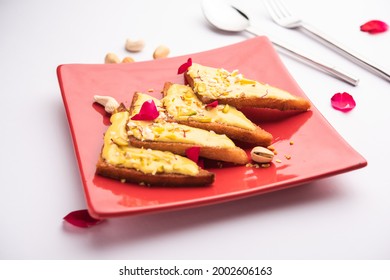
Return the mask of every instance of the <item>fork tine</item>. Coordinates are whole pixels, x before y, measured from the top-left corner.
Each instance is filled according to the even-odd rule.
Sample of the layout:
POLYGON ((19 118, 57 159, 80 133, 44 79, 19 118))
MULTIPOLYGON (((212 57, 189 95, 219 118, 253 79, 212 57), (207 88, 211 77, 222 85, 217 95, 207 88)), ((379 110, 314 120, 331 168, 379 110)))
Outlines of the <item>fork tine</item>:
POLYGON ((276 12, 276 11, 273 6, 272 0, 264 0, 263 2, 266 8, 272 19, 276 21, 279 17, 279 16, 276 12))
POLYGON ((273 11, 272 12, 277 16, 277 19, 281 19, 288 16, 291 16, 291 14, 289 10, 285 4, 282 0, 266 0, 266 6, 268 6, 268 9, 273 11))
POLYGON ((283 3, 283 2, 276 0, 264 0, 264 5, 265 3, 266 8, 270 14, 272 18, 276 21, 280 20, 287 16, 289 16, 289 12, 288 11, 283 3))
POLYGON ((283 0, 274 0, 275 6, 277 6, 282 14, 285 16, 292 16, 291 12, 290 14, 290 9, 288 8, 283 0))
POLYGON ((284 27, 290 28, 294 28, 300 26, 301 22, 299 18, 295 17, 290 11, 290 10, 284 2, 283 0, 263 0, 266 7, 266 8, 271 16, 272 19, 278 24, 284 27))

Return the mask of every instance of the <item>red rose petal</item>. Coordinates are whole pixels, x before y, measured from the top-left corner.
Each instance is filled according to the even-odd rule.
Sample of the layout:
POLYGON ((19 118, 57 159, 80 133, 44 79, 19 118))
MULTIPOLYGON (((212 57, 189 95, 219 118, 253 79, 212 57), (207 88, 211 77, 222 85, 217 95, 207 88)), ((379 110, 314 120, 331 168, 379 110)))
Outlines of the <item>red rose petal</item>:
POLYGON ((345 112, 347 112, 351 110, 356 106, 356 102, 355 101, 351 95, 345 92, 343 93, 337 93, 332 96, 331 101, 332 106, 336 109, 345 112))
POLYGON ((71 212, 64 217, 63 219, 74 226, 86 228, 89 227, 96 225, 102 222, 104 220, 98 219, 94 219, 96 218, 91 217, 86 209, 82 209, 84 210, 79 210, 71 212))
POLYGON ((193 147, 187 148, 185 152, 187 157, 196 163, 198 162, 200 150, 200 147, 196 146, 193 147))
POLYGON ((140 110, 138 114, 135 115, 130 119, 135 120, 152 120, 156 119, 159 115, 159 113, 155 104, 153 100, 146 100, 142 105, 140 110))
POLYGON ((189 148, 185 150, 186 155, 188 158, 196 163, 197 163, 198 166, 202 168, 204 167, 204 162, 200 159, 199 158, 200 151, 200 147, 196 146, 189 148))
POLYGON ((360 26, 360 30, 364 32, 369 32, 367 33, 374 34, 384 32, 388 30, 388 26, 385 22, 378 20, 371 20, 360 26))
POLYGON ((182 74, 187 71, 187 70, 192 64, 192 59, 190 58, 188 58, 187 62, 181 65, 178 69, 177 75, 178 74, 182 74))
POLYGON ((214 108, 218 106, 218 101, 216 101, 218 100, 214 101, 206 105, 206 108, 214 108))

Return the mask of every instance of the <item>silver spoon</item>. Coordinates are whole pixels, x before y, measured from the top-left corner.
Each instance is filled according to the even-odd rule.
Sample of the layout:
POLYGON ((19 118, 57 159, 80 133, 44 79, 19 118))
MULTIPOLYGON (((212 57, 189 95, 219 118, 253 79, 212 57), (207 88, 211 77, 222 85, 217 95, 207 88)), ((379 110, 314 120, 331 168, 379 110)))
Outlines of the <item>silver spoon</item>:
MULTIPOLYGON (((221 30, 233 32, 239 32, 246 31, 256 36, 266 36, 260 33, 251 26, 248 16, 235 7, 228 5, 225 1, 207 0, 203 0, 201 3, 203 13, 208 22, 215 27, 221 30)), ((303 54, 290 46, 275 39, 267 36, 276 47, 284 53, 309 65, 313 67, 340 79, 354 86, 358 85, 359 79, 329 64, 319 60, 320 59, 313 58, 303 54)))

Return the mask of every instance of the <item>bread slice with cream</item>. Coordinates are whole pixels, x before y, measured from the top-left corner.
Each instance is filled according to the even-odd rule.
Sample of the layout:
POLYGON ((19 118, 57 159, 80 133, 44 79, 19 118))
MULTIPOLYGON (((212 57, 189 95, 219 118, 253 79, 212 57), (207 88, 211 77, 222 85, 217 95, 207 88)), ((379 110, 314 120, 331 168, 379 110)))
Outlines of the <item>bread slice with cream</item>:
POLYGON ((215 132, 193 127, 175 122, 168 121, 166 112, 161 101, 147 94, 137 92, 134 95, 130 109, 130 116, 127 125, 127 133, 130 144, 135 147, 167 151, 180 155, 185 155, 187 149, 195 146, 200 148, 200 152, 199 156, 210 159, 234 163, 243 165, 249 162, 248 154, 242 149, 236 146, 234 142, 225 135, 215 133, 215 132), (159 116, 153 120, 134 120, 133 116, 139 114, 143 104, 150 101, 152 99, 159 112, 159 116))
POLYGON ((240 111, 233 106, 226 104, 220 104, 216 101, 211 104, 206 104, 200 101, 196 94, 193 92, 192 88, 186 85, 174 84, 168 82, 164 85, 162 102, 168 116, 176 122, 190 126, 199 128, 215 132, 219 134, 224 134, 233 140, 237 140, 262 146, 269 146, 272 141, 272 135, 255 124, 251 121, 240 111))
POLYGON ((209 103, 216 100, 223 104, 228 104, 234 106, 238 109, 245 107, 252 107, 276 109, 283 111, 288 110, 292 110, 305 111, 309 109, 311 105, 309 101, 303 98, 294 95, 284 90, 253 80, 246 78, 236 70, 230 72, 222 68, 215 68, 201 65, 193 62, 188 68, 184 75, 186 80, 203 103, 209 103))
POLYGON ((104 136, 104 142, 102 150, 96 166, 96 173, 103 176, 113 178, 125 182, 129 182, 148 185, 167 185, 171 186, 192 185, 209 185, 213 183, 215 175, 212 173, 199 167, 195 162, 185 157, 180 156, 167 151, 163 151, 133 147, 129 144, 126 127, 130 114, 127 110, 112 113, 111 119, 111 123, 104 136))

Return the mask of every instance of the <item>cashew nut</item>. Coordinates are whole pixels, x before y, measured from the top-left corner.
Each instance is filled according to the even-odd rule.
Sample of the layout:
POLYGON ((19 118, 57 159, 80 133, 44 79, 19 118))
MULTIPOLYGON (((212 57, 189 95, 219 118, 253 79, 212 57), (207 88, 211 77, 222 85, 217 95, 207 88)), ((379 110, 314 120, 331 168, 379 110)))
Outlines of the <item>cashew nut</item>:
POLYGON ((113 113, 120 105, 113 97, 107 96, 103 96, 95 95, 94 97, 94 101, 103 106, 104 106, 106 112, 109 113, 113 113))
POLYGON ((164 58, 168 56, 170 52, 170 49, 167 47, 163 45, 159 45, 161 46, 158 46, 155 50, 153 54, 153 58, 156 59, 164 58))
POLYGON ((134 40, 128 39, 126 41, 125 48, 127 51, 132 52, 139 52, 144 49, 145 43, 143 40, 132 41, 134 40))
POLYGON ((120 61, 120 60, 116 54, 112 53, 107 53, 105 57, 105 62, 106 64, 115 63, 119 63, 120 61))
POLYGON ((122 63, 131 63, 135 61, 132 57, 126 56, 128 57, 124 57, 122 60, 122 63))

